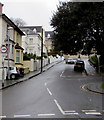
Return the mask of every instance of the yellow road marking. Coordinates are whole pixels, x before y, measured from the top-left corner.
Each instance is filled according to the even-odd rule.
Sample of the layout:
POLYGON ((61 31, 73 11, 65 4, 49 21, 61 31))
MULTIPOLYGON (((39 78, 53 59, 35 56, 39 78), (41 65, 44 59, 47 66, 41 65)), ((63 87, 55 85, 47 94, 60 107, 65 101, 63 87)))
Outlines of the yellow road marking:
POLYGON ((65 113, 65 115, 78 115, 80 113, 72 112, 74 113, 69 112, 71 113, 65 113))
POLYGON ((38 114, 38 116, 54 116, 56 114, 38 114))

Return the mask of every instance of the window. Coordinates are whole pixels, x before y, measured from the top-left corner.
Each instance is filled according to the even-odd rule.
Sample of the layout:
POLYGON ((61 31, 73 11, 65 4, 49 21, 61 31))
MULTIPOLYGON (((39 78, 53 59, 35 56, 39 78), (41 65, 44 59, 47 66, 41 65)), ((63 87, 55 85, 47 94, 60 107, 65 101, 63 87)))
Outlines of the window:
POLYGON ((29 53, 33 53, 33 49, 29 49, 29 53))
POLYGON ((30 44, 33 44, 33 38, 30 38, 29 41, 30 44))
POLYGON ((16 63, 20 63, 20 51, 16 51, 16 63))
POLYGON ((14 45, 12 45, 12 55, 14 52, 14 45))

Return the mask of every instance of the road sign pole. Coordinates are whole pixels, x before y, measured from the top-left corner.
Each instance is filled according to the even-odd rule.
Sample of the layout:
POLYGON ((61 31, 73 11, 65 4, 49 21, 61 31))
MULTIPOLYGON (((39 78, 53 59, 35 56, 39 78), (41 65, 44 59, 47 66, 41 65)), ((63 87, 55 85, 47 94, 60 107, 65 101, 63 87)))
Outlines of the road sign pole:
POLYGON ((4 87, 4 57, 2 55, 2 68, 3 66, 2 73, 2 87, 4 87))
POLYGON ((0 51, 2 54, 2 88, 4 85, 4 75, 5 77, 4 68, 4 59, 7 54, 8 49, 7 48, 5 45, 3 45, 0 47, 0 51))

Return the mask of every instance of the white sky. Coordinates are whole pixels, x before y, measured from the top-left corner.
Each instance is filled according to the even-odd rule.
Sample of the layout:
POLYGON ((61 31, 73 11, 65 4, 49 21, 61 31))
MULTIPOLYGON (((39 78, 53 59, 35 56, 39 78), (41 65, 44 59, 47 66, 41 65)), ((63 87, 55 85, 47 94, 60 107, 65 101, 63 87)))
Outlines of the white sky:
MULTIPOLYGON (((27 24, 27 25, 31 25, 35 26, 37 25, 44 26, 42 27, 46 30, 52 30, 52 29, 50 25, 50 20, 52 17, 54 11, 56 11, 57 6, 59 2, 59 0, 0 0, 4 5, 3 9, 3 13, 6 14, 9 18, 13 17, 14 18, 20 18, 24 20, 27 24)), ((67 1, 65 0, 60 0, 63 1, 67 1)))
MULTIPOLYGON (((51 26, 50 25, 50 21, 54 12, 54 10, 55 12, 57 8, 56 6, 58 5, 59 1, 71 1, 69 0, 0 0, 4 5, 3 9, 3 13, 7 15, 10 19, 11 17, 16 18, 20 18, 24 20, 27 24, 27 25, 31 25, 36 26, 36 25, 43 26, 44 29, 47 30, 52 30, 51 26)), ((99 1, 104 1, 102 0, 71 0, 74 1, 79 1, 84 2, 89 1, 87 2, 92 1, 94 2, 99 1)))

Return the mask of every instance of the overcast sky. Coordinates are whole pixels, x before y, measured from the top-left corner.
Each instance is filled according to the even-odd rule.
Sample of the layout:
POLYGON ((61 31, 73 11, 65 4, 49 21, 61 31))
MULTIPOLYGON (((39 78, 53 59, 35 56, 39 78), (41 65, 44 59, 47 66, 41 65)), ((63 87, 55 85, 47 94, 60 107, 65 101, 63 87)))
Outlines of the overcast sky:
MULTIPOLYGON (((39 25, 40 26, 44 26, 42 27, 46 30, 52 30, 51 26, 50 25, 50 21, 54 12, 55 10, 56 12, 57 6, 56 8, 57 4, 58 6, 59 0, 5 0, 1 0, 1 1, 4 5, 3 9, 3 13, 5 13, 9 18, 13 17, 11 18, 20 18, 24 20, 27 24, 27 25, 31 25, 35 26, 39 25)), ((75 1, 85 1, 87 0, 72 0, 75 1)), ((71 1, 69 0, 61 0, 59 1, 71 1)), ((93 1, 97 2, 95 1, 102 1, 100 0, 94 0, 93 1)), ((92 1, 92 0, 88 0, 87 1, 89 1, 87 2, 92 1)))
MULTIPOLYGON (((27 24, 27 25, 31 25, 35 26, 37 25, 41 26, 39 25, 44 26, 42 27, 46 29, 44 30, 51 30, 50 21, 50 20, 52 17, 53 12, 56 11, 57 6, 59 2, 59 0, 1 0, 1 1, 4 5, 3 9, 3 13, 5 13, 9 18, 13 17, 14 18, 20 18, 24 20, 27 24)), ((62 0, 60 1, 64 1, 66 0, 62 0)))

